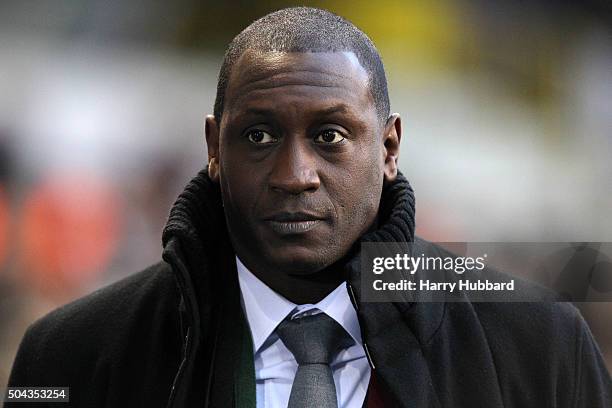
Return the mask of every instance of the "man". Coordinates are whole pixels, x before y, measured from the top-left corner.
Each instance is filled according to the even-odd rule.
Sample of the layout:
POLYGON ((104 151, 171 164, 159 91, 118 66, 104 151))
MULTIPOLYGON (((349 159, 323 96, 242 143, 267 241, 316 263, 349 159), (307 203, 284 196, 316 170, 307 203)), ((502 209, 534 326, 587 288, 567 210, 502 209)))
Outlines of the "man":
POLYGON ((538 304, 363 302, 359 282, 359 254, 361 242, 414 242, 414 197, 411 187, 396 168, 402 129, 399 115, 390 113, 384 68, 372 41, 349 22, 328 12, 310 8, 292 8, 272 13, 251 24, 232 41, 223 61, 213 115, 205 119, 209 166, 192 180, 173 206, 163 237, 163 262, 48 315, 28 329, 15 362, 9 386, 69 386, 73 406, 264 407, 399 407, 542 407, 610 407, 610 380, 588 328, 573 306, 548 303, 538 304))

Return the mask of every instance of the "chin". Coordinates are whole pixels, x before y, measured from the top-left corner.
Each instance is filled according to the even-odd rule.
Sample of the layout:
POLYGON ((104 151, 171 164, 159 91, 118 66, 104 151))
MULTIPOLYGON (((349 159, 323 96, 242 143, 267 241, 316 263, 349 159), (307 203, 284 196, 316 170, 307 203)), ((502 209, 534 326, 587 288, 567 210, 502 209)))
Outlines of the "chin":
POLYGON ((336 262, 341 256, 336 257, 329 253, 329 248, 318 248, 293 247, 289 248, 278 248, 272 249, 268 256, 269 262, 275 269, 293 275, 309 275, 314 274, 322 270, 336 262))

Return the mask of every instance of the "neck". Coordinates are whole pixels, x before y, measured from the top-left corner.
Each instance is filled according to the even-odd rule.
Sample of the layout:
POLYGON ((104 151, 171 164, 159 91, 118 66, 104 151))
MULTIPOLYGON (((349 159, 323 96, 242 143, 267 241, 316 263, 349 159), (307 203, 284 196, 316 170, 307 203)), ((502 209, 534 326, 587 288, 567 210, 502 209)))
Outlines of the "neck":
POLYGON ((293 303, 298 304, 316 304, 324 298, 346 280, 343 269, 340 265, 335 264, 322 270, 312 274, 302 275, 294 275, 285 273, 269 272, 270 268, 252 268, 245 262, 245 266, 259 279, 271 289, 293 303))
MULTIPOLYGON (((343 282, 347 280, 345 264, 350 257, 355 256, 356 242, 351 247, 340 259, 316 272, 287 273, 287 267, 276 267, 272 265, 262 264, 261 256, 252 253, 246 248, 240 247, 238 242, 233 242, 239 257, 246 267, 260 280, 271 289, 293 303, 298 304, 316 304, 337 288, 343 282)), ((378 216, 364 233, 366 235, 378 229, 378 216)))

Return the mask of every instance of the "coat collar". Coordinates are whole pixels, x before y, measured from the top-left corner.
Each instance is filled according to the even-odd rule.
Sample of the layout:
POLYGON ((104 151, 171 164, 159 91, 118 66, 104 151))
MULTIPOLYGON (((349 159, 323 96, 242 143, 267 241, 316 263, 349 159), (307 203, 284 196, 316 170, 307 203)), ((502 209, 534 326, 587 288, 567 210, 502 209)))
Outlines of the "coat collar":
MULTIPOLYGON (((364 235, 344 260, 350 286, 355 289, 353 298, 360 322, 363 339, 382 385, 400 405, 417 403, 413 406, 438 406, 422 347, 435 335, 444 315, 444 303, 362 303, 359 289, 360 285, 359 251, 362 242, 415 242, 415 200, 412 187, 400 172, 395 181, 385 184, 381 198, 377 228, 364 235)), ((216 344, 215 334, 221 330, 222 322, 214 318, 220 308, 239 313, 239 292, 233 252, 227 233, 219 186, 211 181, 205 168, 189 183, 172 208, 163 234, 164 258, 175 270, 189 322, 194 347, 203 346, 198 358, 201 364, 208 366, 203 380, 210 384, 215 359, 214 351, 216 344)), ((197 376, 196 357, 186 348, 186 359, 182 384, 183 392, 197 376)), ((208 394, 216 391, 208 388, 208 394)))
MULTIPOLYGON (((230 263, 234 265, 234 256, 228 235, 219 186, 210 179, 206 167, 191 180, 177 199, 171 210, 162 235, 164 250, 164 259, 172 264, 184 264, 183 272, 178 278, 183 293, 193 298, 186 304, 187 308, 193 308, 193 313, 203 309, 203 304, 212 304, 218 297, 219 290, 213 290, 218 287, 220 277, 209 271, 214 271, 211 266, 225 266, 230 263)), ((404 176, 399 172, 395 180, 384 185, 380 203, 377 228, 365 234, 344 259, 340 261, 350 266, 359 251, 361 242, 412 242, 415 238, 415 200, 412 188, 404 176)), ((359 277, 354 273, 348 280, 354 280, 359 277)))

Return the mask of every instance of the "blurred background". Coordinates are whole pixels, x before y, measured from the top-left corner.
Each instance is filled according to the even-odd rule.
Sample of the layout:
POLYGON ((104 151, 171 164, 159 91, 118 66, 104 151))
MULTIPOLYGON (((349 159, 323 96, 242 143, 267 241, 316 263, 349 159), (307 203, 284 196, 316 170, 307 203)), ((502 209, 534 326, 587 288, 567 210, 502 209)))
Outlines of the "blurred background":
MULTIPOLYGON (((218 71, 226 44, 255 18, 293 3, 282 1, 259 2, 237 1, 56 1, 0 0, 0 385, 5 385, 15 352, 27 325, 49 310, 160 260, 162 228, 175 197, 206 161, 203 128, 204 115, 212 111, 218 71)), ((393 110, 402 113, 404 131, 399 165, 416 190, 418 234, 434 241, 612 241, 612 5, 607 1, 389 1, 307 2, 299 3, 327 8, 353 21, 376 42, 387 68, 393 110)), ((612 306, 608 303, 579 304, 612 368, 612 306)))

